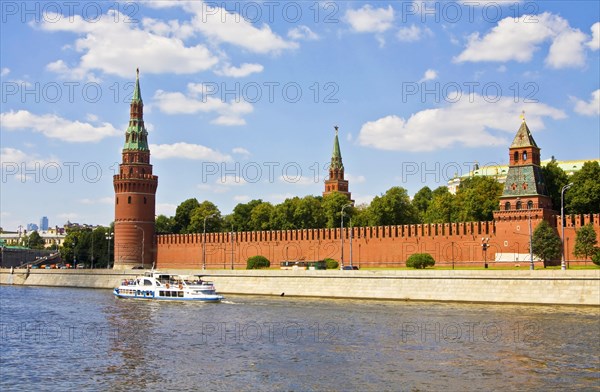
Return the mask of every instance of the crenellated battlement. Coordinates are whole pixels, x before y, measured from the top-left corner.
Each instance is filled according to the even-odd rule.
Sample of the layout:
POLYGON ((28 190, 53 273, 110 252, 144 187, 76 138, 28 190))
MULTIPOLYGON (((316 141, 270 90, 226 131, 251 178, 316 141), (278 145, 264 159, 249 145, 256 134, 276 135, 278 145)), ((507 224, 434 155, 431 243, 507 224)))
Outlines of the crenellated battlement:
MULTIPOLYGON (((494 234, 495 228, 493 220, 482 222, 469 222, 434 224, 421 224, 386 226, 362 227, 344 228, 344 237, 347 241, 351 237, 356 240, 387 239, 398 239, 424 237, 428 238, 462 236, 488 236, 494 234)), ((233 242, 260 242, 283 241, 321 241, 341 240, 340 228, 328 228, 326 229, 309 229, 233 232, 233 242)), ((160 234, 156 236, 158 245, 201 244, 203 235, 201 232, 191 234, 160 234)), ((207 233, 205 243, 229 243, 232 239, 232 232, 221 232, 219 233, 207 233)))

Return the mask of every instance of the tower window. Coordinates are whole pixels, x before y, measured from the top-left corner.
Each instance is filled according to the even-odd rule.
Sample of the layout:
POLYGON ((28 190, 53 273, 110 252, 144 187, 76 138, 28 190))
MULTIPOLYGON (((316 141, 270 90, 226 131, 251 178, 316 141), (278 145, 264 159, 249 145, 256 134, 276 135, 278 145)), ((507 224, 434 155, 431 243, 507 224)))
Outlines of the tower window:
POLYGON ((144 197, 144 204, 147 204, 147 199, 148 198, 144 197))
POLYGON ((128 204, 131 204, 131 196, 128 196, 128 204))
POLYGON ((513 155, 514 162, 518 162, 519 160, 519 154, 516 150, 514 153, 514 157, 513 155))
POLYGON ((523 160, 523 161, 527 161, 527 152, 525 151, 524 150, 522 154, 523 160))
POLYGON ((118 204, 119 200, 117 196, 116 200, 116 204, 118 204))
POLYGON ((511 208, 510 202, 506 202, 505 205, 505 209, 506 211, 510 210, 510 206, 511 208))
POLYGON ((522 203, 520 200, 516 202, 516 208, 517 210, 521 210, 522 208, 522 203))
POLYGON ((533 201, 529 200, 527 203, 527 209, 533 209, 533 201))

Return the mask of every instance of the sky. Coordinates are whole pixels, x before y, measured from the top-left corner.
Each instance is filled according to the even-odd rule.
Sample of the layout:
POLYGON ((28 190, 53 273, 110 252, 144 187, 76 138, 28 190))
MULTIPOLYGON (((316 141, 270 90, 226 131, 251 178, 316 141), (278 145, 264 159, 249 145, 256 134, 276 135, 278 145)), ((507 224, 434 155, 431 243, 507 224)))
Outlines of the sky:
POLYGON ((105 2, 1 2, 0 69, 2 92, 0 116, 0 227, 10 231, 48 216, 51 226, 72 222, 107 225, 114 219, 112 175, 118 171, 137 67, 154 172, 159 177, 156 214, 174 215, 177 205, 191 197, 215 203, 224 215, 238 204, 257 198, 277 204, 290 197, 322 194, 333 146, 334 126, 339 126, 340 145, 350 191, 359 205, 397 185, 406 188, 411 196, 425 185, 433 189, 479 165, 507 163, 509 146, 524 115, 545 160, 553 156, 562 161, 600 158, 600 3, 593 1, 473 1, 450 2, 416 1, 394 2, 277 1, 105 2))

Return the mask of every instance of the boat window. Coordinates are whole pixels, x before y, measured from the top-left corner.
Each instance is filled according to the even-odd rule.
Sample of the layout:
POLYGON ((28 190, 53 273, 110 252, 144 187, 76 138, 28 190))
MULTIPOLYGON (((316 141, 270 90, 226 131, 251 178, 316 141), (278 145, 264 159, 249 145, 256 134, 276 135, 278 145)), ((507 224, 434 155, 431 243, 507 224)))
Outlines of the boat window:
POLYGON ((153 285, 151 280, 147 279, 144 279, 144 281, 143 285, 146 286, 151 286, 153 285))

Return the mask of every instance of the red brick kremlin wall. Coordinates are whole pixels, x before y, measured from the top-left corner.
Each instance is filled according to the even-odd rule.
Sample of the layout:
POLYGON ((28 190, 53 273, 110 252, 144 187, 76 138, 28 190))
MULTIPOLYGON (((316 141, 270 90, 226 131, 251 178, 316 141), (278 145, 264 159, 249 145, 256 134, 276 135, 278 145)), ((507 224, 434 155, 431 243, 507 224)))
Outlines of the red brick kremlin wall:
MULTIPOLYGON (((518 253, 525 254, 529 252, 528 220, 516 220, 511 222, 478 222, 367 227, 353 227, 352 254, 353 264, 363 267, 383 267, 404 266, 406 258, 414 253, 429 253, 436 259, 436 265, 475 265, 483 263, 484 256, 481 244, 482 238, 490 238, 486 258, 492 266, 508 262, 494 262, 497 253, 518 253)), ((235 268, 245 268, 247 257, 261 254, 269 259, 272 267, 278 267, 281 261, 292 260, 321 260, 329 257, 339 261, 341 247, 340 228, 334 229, 312 229, 277 231, 243 232, 235 233, 232 247, 231 233, 211 233, 206 235, 206 268, 231 268, 233 247, 233 261, 235 268)), ((157 268, 202 268, 202 234, 179 234, 175 235, 157 235, 156 240, 157 268)), ((600 214, 581 216, 568 216, 565 232, 567 259, 573 261, 577 260, 572 254, 575 238, 575 230, 592 221, 600 239, 600 214)), ((344 248, 344 264, 350 263, 350 229, 345 229, 344 248)), ((560 216, 551 216, 551 223, 557 227, 560 236, 560 216)), ((532 229, 536 227, 542 217, 532 217, 532 229)))

